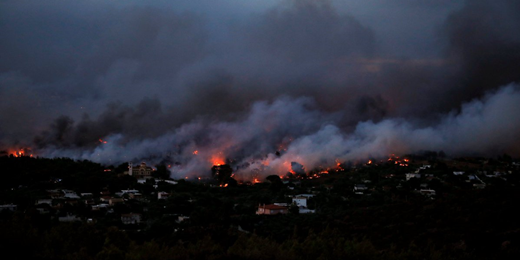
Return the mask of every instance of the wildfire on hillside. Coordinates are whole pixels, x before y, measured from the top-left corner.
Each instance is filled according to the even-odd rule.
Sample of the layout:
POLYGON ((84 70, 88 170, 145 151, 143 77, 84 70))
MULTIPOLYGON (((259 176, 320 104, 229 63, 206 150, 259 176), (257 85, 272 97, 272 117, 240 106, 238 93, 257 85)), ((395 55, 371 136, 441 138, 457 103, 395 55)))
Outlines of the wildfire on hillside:
POLYGON ((19 148, 17 149, 9 149, 8 151, 8 155, 12 155, 14 157, 33 157, 33 155, 30 148, 19 148))
POLYGON ((398 156, 394 155, 396 154, 391 154, 388 159, 388 162, 395 162, 393 163, 402 167, 407 167, 410 160, 407 158, 402 158, 402 159, 398 156))

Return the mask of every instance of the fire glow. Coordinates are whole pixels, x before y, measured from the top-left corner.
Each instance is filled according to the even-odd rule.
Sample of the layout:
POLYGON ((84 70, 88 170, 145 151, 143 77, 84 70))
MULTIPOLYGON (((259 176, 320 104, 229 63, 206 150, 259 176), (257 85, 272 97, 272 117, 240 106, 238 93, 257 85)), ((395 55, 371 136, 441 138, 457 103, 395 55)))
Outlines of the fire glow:
POLYGON ((14 157, 25 157, 25 156, 29 157, 33 157, 33 155, 31 154, 27 155, 26 149, 30 151, 30 149, 21 148, 19 149, 13 149, 9 150, 8 154, 13 156, 14 157))
POLYGON ((394 155, 396 154, 391 154, 388 159, 388 162, 395 162, 393 163, 402 167, 407 167, 410 160, 407 158, 400 159, 399 156, 394 155))
POLYGON ((221 158, 221 153, 220 153, 216 155, 213 155, 210 160, 214 166, 220 166, 225 164, 225 161, 222 156, 221 158))

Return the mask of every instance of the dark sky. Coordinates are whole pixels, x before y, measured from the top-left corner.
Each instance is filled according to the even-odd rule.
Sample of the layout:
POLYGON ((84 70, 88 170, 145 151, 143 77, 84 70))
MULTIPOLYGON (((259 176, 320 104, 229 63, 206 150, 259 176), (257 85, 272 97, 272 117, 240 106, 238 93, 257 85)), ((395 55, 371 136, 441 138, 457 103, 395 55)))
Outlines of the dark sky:
POLYGON ((171 161, 182 163, 177 172, 181 175, 195 172, 216 153, 243 165, 270 164, 272 170, 285 163, 295 160, 308 168, 331 164, 336 160, 349 160, 422 150, 443 150, 452 155, 474 154, 491 155, 507 152, 519 157, 520 109, 520 3, 514 0, 354 0, 330 1, 292 0, 152 1, 48 1, 2 0, 0 6, 0 150, 29 146, 41 156, 68 156, 108 163, 145 160, 155 162, 168 155, 171 161), (272 157, 281 144, 288 147, 283 159, 272 157), (192 150, 202 150, 196 161, 192 150), (107 144, 99 143, 99 139, 108 140, 107 144))

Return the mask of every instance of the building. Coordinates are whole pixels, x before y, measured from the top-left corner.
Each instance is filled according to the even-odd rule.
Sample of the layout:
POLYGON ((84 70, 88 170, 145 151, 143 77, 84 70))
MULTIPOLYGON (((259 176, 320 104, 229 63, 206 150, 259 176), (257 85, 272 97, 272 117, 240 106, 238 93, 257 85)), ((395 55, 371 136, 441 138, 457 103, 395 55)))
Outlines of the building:
POLYGON ((15 211, 17 209, 17 205, 11 204, 6 204, 4 205, 0 205, 0 211, 6 210, 11 211, 15 211))
POLYGON ((131 213, 127 214, 123 214, 121 215, 121 219, 122 223, 126 225, 131 224, 139 224, 141 221, 141 214, 131 213))
POLYGON ((109 201, 109 205, 113 206, 114 205, 124 203, 124 200, 121 198, 110 198, 109 201))
POLYGON ((59 217, 58 216, 58 221, 61 222, 74 222, 81 221, 81 218, 80 218, 75 215, 72 215, 70 214, 65 216, 59 217))
POLYGON ((288 207, 284 206, 281 206, 273 204, 267 204, 269 205, 262 204, 264 205, 259 205, 256 214, 259 215, 270 215, 283 214, 287 214, 288 212, 288 207))
POLYGON ((292 204, 298 207, 300 215, 301 214, 315 213, 315 210, 308 209, 307 204, 307 198, 309 197, 301 196, 296 196, 298 197, 293 197, 292 202, 292 204))
POLYGON ((148 167, 145 162, 142 162, 139 166, 133 167, 132 163, 129 163, 128 169, 130 170, 126 171, 125 170, 125 174, 129 174, 127 175, 133 176, 138 179, 142 179, 151 178, 151 175, 153 171, 154 171, 152 167, 148 167))
POLYGON ((296 197, 292 198, 292 203, 299 207, 305 207, 306 209, 307 205, 307 197, 303 197, 304 196, 300 197, 296 197))
POLYGON ((158 195, 158 199, 167 199, 170 195, 169 193, 165 192, 159 192, 157 193, 158 195))
POLYGON ((421 178, 421 174, 415 173, 406 173, 406 179, 407 181, 413 178, 421 178))

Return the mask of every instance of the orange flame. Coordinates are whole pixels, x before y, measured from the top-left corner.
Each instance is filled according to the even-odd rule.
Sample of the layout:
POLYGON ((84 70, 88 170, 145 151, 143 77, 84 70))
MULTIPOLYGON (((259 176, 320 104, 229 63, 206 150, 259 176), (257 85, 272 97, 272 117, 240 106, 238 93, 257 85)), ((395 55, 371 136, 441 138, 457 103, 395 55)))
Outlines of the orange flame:
POLYGON ((221 153, 220 153, 216 155, 213 155, 211 158, 211 162, 216 166, 220 166, 225 164, 225 161, 223 157, 221 157, 221 153))
MULTIPOLYGON (((9 150, 8 154, 13 156, 14 157, 23 157, 27 156, 32 157, 33 156, 32 154, 28 155, 26 153, 26 152, 24 148, 19 148, 21 149, 13 149, 9 150)), ((31 150, 29 149, 28 149, 29 151, 31 150)))
POLYGON ((196 150, 192 153, 195 155, 199 154, 198 153, 198 150, 196 150))
POLYGON ((108 142, 101 139, 97 140, 101 143, 105 144, 108 142))
POLYGON ((370 160, 366 163, 369 165, 372 164, 372 160, 370 160))

